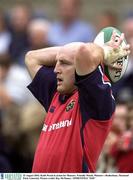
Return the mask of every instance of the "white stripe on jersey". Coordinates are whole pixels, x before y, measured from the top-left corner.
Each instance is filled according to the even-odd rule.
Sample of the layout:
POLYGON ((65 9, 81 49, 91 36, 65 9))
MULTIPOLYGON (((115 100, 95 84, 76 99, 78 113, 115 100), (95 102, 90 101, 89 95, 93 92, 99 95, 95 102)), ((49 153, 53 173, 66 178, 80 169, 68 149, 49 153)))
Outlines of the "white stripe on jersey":
MULTIPOLYGON (((104 76, 101 66, 99 65, 98 67, 100 72, 102 76, 102 80, 103 84, 106 84, 110 86, 111 88, 111 83, 110 82, 106 82, 103 77, 104 76)), ((114 97, 111 90, 111 95, 114 100, 116 99, 114 97)))

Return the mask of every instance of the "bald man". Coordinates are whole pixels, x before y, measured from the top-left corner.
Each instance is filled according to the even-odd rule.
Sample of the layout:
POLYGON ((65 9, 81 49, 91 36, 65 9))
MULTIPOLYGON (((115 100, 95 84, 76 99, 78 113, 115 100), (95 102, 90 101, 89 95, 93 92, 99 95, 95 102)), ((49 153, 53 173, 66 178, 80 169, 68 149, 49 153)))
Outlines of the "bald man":
POLYGON ((115 42, 115 34, 113 34, 111 41, 103 48, 93 43, 73 43, 58 47, 53 47, 27 52, 25 60, 29 72, 33 80, 31 84, 28 87, 33 94, 44 107, 47 111, 47 115, 45 119, 41 134, 35 155, 32 171, 34 173, 80 173, 95 172, 97 161, 102 149, 103 145, 111 126, 112 118, 115 108, 115 102, 111 90, 111 85, 103 73, 102 64, 109 65, 109 62, 114 62, 119 57, 123 57, 129 53, 129 45, 119 51, 119 47, 124 37, 122 35, 119 42, 115 42), (118 51, 115 51, 117 47, 118 51))

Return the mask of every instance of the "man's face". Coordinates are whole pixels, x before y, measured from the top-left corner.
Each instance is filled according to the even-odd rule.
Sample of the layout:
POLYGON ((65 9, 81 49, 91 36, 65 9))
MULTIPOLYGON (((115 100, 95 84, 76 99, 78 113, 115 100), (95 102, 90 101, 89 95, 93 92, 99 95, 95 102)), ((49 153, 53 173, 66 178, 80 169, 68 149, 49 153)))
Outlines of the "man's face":
POLYGON ((79 6, 80 8, 79 3, 77 0, 60 0, 59 9, 59 14, 61 18, 65 21, 71 21, 77 17, 79 12, 79 6))
POLYGON ((57 91, 62 94, 68 94, 72 93, 73 90, 77 88, 76 87, 74 84, 75 80, 75 75, 74 58, 74 54, 70 49, 63 47, 59 52, 56 58, 56 65, 54 71, 57 75, 57 91))
POLYGON ((120 132, 124 132, 126 128, 127 112, 128 114, 127 107, 126 105, 120 105, 122 104, 118 105, 117 104, 114 116, 113 125, 112 123, 112 128, 118 132, 119 131, 120 132))

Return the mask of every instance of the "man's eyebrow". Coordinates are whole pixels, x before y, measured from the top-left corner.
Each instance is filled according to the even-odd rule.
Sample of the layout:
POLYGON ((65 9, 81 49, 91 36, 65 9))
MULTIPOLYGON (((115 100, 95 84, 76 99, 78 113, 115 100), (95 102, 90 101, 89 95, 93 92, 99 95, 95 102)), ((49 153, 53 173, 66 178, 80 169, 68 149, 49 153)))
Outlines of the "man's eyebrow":
POLYGON ((59 60, 59 61, 64 63, 72 65, 71 64, 73 63, 71 61, 63 58, 62 58, 60 59, 59 60))

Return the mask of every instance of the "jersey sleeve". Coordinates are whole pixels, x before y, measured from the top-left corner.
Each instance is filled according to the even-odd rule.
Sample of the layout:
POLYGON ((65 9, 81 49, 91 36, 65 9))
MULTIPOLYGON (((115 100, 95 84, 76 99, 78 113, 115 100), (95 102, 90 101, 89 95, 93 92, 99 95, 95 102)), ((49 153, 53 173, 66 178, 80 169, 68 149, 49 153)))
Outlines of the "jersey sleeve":
POLYGON ((114 111, 115 107, 115 102, 114 98, 112 94, 111 85, 110 83, 103 73, 102 68, 103 67, 99 66, 98 67, 95 71, 90 74, 83 76, 84 77, 76 75, 76 83, 75 83, 78 88, 79 94, 79 98, 80 108, 82 113, 82 117, 85 121, 89 119, 90 118, 97 120, 109 120, 111 117, 114 111))
POLYGON ((48 110, 48 109, 52 100, 52 98, 56 90, 56 76, 54 72, 53 73, 53 68, 49 67, 42 66, 44 67, 41 67, 30 84, 27 86, 28 88, 35 97, 44 107, 47 112, 48 110))

